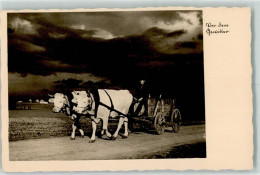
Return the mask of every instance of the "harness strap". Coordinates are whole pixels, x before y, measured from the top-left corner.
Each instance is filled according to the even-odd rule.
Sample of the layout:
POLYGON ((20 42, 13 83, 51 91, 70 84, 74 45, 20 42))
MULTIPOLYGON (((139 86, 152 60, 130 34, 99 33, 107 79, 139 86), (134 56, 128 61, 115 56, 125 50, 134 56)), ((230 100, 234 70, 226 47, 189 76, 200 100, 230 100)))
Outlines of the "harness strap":
POLYGON ((91 93, 93 94, 95 106, 94 113, 95 119, 97 117, 97 113, 100 102, 100 99, 99 94, 97 89, 96 89, 91 93))
POLYGON ((68 116, 71 116, 73 112, 72 111, 72 104, 70 103, 71 99, 70 99, 68 94, 64 93, 66 94, 63 94, 63 97, 66 101, 63 106, 63 107, 60 108, 63 113, 68 116))
POLYGON ((95 121, 95 116, 91 116, 91 121, 95 122, 96 124, 100 123, 95 121))
POLYGON ((70 107, 65 105, 64 107, 64 111, 65 115, 70 116, 71 114, 70 107), (69 107, 69 114, 68 112, 67 108, 68 109, 69 107))
POLYGON ((114 106, 112 100, 110 96, 104 88, 104 90, 105 92, 109 98, 111 104, 110 111, 110 115, 113 110, 114 112, 114 106))
POLYGON ((91 94, 89 93, 91 92, 87 92, 89 96, 91 103, 89 107, 88 109, 87 107, 87 110, 91 110, 93 105, 93 99, 91 94))

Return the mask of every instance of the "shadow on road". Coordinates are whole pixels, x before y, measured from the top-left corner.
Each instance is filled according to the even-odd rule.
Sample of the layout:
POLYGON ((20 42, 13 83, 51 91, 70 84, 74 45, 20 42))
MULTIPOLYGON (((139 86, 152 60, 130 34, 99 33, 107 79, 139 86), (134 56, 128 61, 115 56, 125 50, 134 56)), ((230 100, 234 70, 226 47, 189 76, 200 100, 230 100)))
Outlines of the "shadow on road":
POLYGON ((206 142, 198 142, 200 143, 191 144, 187 144, 174 147, 170 150, 165 152, 159 152, 153 155, 146 156, 138 158, 139 159, 157 159, 174 158, 206 158, 206 142))

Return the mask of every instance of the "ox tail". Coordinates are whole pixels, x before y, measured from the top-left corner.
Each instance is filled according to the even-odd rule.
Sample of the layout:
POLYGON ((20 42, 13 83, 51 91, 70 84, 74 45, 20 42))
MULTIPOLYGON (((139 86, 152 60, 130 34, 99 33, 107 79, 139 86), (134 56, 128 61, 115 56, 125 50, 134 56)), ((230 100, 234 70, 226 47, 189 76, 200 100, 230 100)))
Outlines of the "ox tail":
POLYGON ((128 127, 131 132, 133 132, 133 123, 134 109, 135 102, 134 98, 132 98, 132 102, 129 109, 128 114, 128 127))
POLYGON ((133 116, 134 112, 134 108, 135 102, 134 98, 132 98, 132 103, 131 104, 128 112, 128 116, 131 118, 133 116))

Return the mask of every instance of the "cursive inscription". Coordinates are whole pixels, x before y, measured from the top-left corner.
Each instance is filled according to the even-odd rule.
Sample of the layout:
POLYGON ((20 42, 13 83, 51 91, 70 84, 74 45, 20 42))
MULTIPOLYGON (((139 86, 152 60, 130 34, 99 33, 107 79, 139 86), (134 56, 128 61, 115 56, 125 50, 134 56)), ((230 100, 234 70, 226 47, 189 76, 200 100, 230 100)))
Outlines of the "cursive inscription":
POLYGON ((207 26, 206 32, 210 37, 213 34, 225 34, 230 33, 229 26, 229 24, 227 24, 220 22, 218 24, 214 24, 210 22, 206 23, 206 28, 207 26))

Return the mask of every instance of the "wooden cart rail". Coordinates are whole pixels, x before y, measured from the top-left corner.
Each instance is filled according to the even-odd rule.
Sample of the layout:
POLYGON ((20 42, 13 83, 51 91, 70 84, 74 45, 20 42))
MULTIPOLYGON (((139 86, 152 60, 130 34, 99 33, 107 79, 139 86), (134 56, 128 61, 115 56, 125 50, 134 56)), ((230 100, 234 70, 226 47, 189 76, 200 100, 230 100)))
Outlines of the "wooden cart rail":
POLYGON ((130 128, 134 129, 133 128, 133 125, 134 121, 148 122, 146 123, 151 126, 151 124, 158 134, 163 134, 167 123, 171 123, 170 124, 173 129, 173 132, 176 133, 179 131, 181 124, 181 115, 180 111, 176 107, 176 99, 162 99, 160 94, 160 96, 156 99, 148 98, 148 112, 147 116, 143 116, 142 114, 138 116, 131 116, 130 128), (167 105, 165 105, 165 101, 167 101, 167 105))

